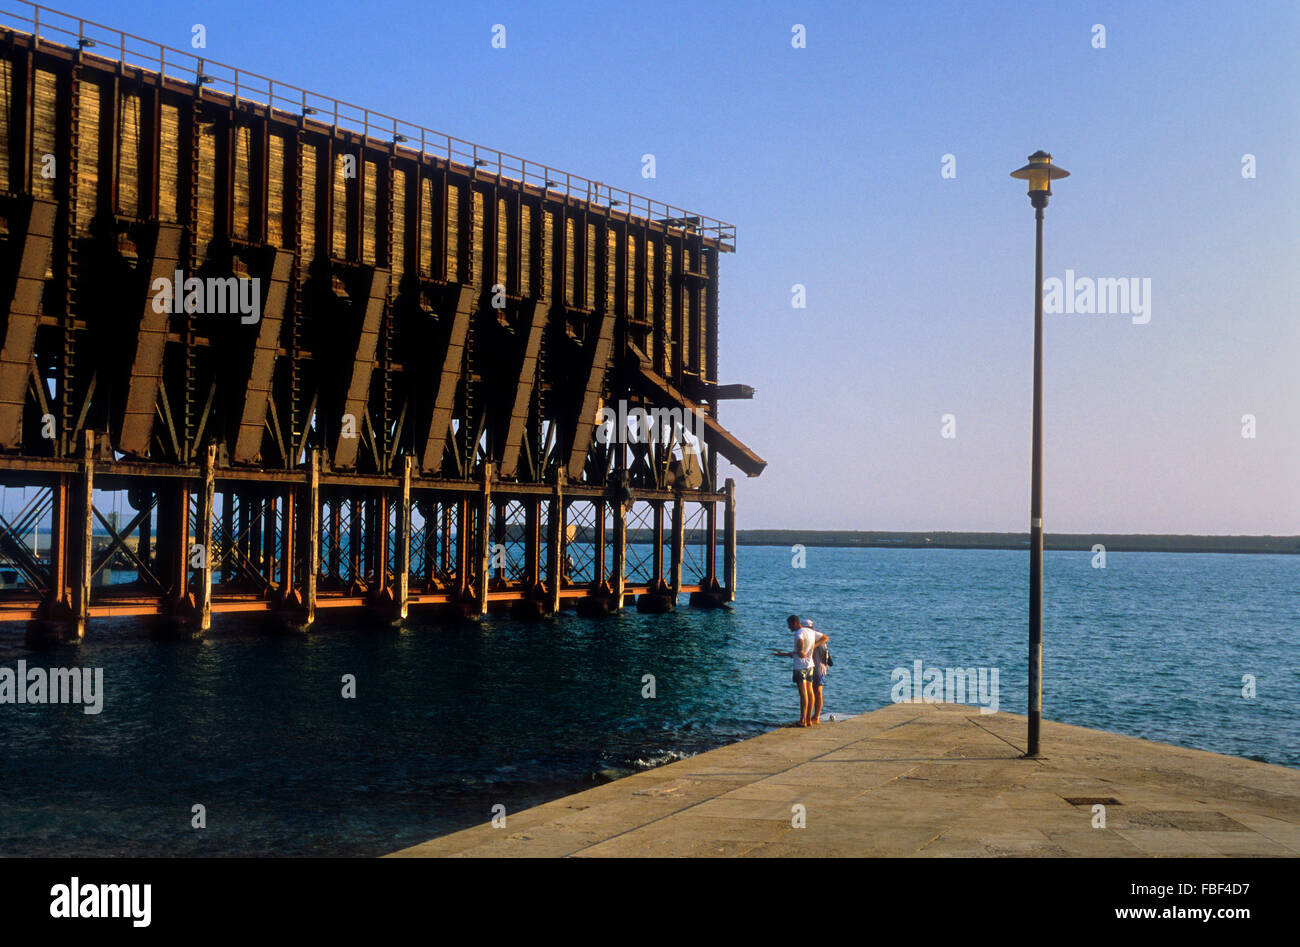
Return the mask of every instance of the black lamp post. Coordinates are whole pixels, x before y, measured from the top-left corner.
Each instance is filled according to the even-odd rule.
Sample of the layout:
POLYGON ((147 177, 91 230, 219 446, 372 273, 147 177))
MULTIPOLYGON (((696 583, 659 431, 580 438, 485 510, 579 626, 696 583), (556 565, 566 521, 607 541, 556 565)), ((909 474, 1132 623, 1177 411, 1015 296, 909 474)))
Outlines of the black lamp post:
POLYGON ((1034 292, 1035 306, 1034 341, 1031 504, 1029 640, 1028 739, 1026 758, 1038 758, 1042 703, 1042 572, 1043 550, 1042 489, 1042 359, 1043 227, 1044 211, 1051 193, 1051 180, 1067 177, 1070 172, 1052 164, 1052 155, 1040 150, 1029 156, 1027 165, 1012 172, 1011 177, 1028 181, 1028 191, 1036 220, 1036 262, 1034 292))

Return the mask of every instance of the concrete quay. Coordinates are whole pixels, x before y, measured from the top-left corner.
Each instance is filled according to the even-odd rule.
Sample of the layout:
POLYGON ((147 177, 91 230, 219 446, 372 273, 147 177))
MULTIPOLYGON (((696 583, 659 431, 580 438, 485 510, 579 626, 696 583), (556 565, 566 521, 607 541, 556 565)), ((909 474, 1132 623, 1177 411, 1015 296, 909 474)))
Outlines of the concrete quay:
POLYGON ((1300 770, 1047 721, 1043 721, 1042 759, 1024 760, 1025 717, 1003 713, 985 715, 968 705, 903 703, 810 729, 784 728, 516 813, 508 813, 503 829, 486 823, 396 852, 391 857, 610 857, 1105 856, 1294 856, 1300 853, 1300 770), (1097 827, 1098 805, 1104 806, 1105 826, 1097 827))

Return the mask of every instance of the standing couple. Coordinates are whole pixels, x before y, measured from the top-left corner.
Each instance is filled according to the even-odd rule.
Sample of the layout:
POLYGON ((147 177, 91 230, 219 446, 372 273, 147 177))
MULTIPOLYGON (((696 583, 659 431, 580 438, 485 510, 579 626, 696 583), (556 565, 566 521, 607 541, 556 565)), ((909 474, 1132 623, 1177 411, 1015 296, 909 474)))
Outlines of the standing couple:
POLYGON ((776 656, 793 658, 793 681, 799 692, 801 716, 798 726, 805 727, 819 725, 823 704, 823 689, 825 676, 831 663, 828 647, 829 637, 814 630, 812 619, 800 620, 797 615, 790 615, 787 620, 789 630, 796 633, 794 652, 773 651, 776 656))

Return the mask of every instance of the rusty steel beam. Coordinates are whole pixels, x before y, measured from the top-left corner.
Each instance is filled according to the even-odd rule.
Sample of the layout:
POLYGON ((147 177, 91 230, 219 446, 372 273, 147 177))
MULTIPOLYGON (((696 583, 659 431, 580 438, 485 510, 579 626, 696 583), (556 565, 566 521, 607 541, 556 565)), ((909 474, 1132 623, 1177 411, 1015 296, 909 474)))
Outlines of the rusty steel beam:
MULTIPOLYGON (((246 390, 233 453, 233 460, 237 463, 249 464, 259 461, 268 405, 272 391, 274 372, 294 256, 291 250, 277 249, 273 261, 269 283, 253 349, 246 390)), ((287 466, 294 466, 297 457, 289 457, 287 466)))
MULTIPOLYGON (((715 449, 750 477, 758 476, 766 466, 766 462, 710 416, 703 415, 704 442, 715 449)), ((666 400, 684 411, 700 411, 699 407, 661 376, 643 364, 636 369, 641 389, 653 397, 666 400)))
POLYGON ((375 355, 378 343, 381 320, 389 287, 390 271, 382 268, 375 268, 372 275, 356 348, 350 380, 344 402, 343 415, 352 417, 355 436, 346 436, 346 431, 341 428, 336 438, 332 459, 333 466, 338 469, 351 469, 356 463, 362 423, 368 408, 370 381, 375 368, 375 355))
POLYGON ((517 470, 521 454, 523 437, 530 410, 535 383, 537 362, 548 317, 549 303, 545 300, 539 300, 533 303, 531 319, 527 323, 527 332, 518 376, 514 391, 514 398, 502 452, 499 475, 503 478, 513 478, 517 470))
POLYGON ((569 479, 576 482, 582 479, 588 453, 598 421, 597 410, 603 390, 613 346, 613 334, 615 322, 615 312, 609 311, 602 315, 597 335, 589 346, 589 361, 585 375, 586 380, 574 424, 573 439, 566 468, 569 479))
POLYGON ((700 396, 706 400, 753 400, 755 391, 752 386, 744 384, 717 385, 706 383, 699 383, 696 387, 700 396))
POLYGON ((148 455, 163 376, 163 359, 167 338, 171 305, 165 307, 163 312, 155 311, 153 286, 156 280, 165 279, 170 286, 177 272, 183 231, 178 225, 160 224, 150 265, 150 273, 136 335, 136 344, 128 386, 127 398, 122 411, 117 449, 129 455, 142 456, 148 455))
POLYGON ((54 202, 36 199, 32 203, 25 232, 12 238, 20 242, 18 273, 8 308, 8 316, 0 356, 0 448, 11 449, 19 447, 22 440, 22 423, 35 340, 39 321, 46 269, 51 250, 57 206, 54 202))
POLYGON ((435 383, 432 414, 421 457, 420 468, 422 472, 428 473, 440 470, 444 451, 450 430, 457 388, 461 377, 466 336, 475 307, 476 292, 469 286, 461 286, 449 330, 440 371, 435 383))

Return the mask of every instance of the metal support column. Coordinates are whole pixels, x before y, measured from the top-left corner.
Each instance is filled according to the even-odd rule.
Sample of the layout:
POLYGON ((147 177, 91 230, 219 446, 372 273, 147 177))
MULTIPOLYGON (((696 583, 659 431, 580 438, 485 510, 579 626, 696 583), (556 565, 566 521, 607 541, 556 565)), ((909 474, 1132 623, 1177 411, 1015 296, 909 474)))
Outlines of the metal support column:
POLYGON ((470 593, 469 572, 469 529, 470 505, 466 496, 462 494, 456 498, 457 519, 456 534, 456 585, 459 599, 463 601, 468 599, 470 593))
POLYGON ((534 590, 540 582, 541 568, 541 555, 540 512, 541 500, 535 500, 530 497, 524 499, 525 511, 525 588, 529 591, 534 590))
POLYGON ((685 504, 682 492, 678 491, 673 503, 671 546, 671 589, 674 597, 680 594, 682 582, 684 547, 684 522, 685 504))
POLYGON ((70 506, 71 476, 64 474, 57 474, 51 490, 52 509, 51 514, 50 575, 51 583, 46 604, 46 614, 53 615, 70 607, 69 580, 69 562, 70 538, 74 513, 70 506))
POLYGON ((626 579, 626 506, 619 499, 612 504, 613 522, 613 544, 612 583, 616 609, 622 609, 624 602, 626 579))
POLYGON ((594 514, 594 531, 593 546, 594 565, 593 579, 591 587, 593 591, 599 591, 605 578, 605 561, 606 543, 605 510, 606 504, 604 498, 598 498, 593 502, 594 514))
POLYGON ((350 573, 350 591, 354 594, 359 593, 364 587, 362 583, 362 560, 361 556, 363 517, 362 505, 359 495, 354 494, 349 500, 349 551, 350 573))
POLYGON ((728 603, 735 600, 737 577, 737 548, 734 479, 728 477, 725 483, 726 498, 724 516, 724 579, 728 603))
POLYGON ((557 466, 555 473, 553 492, 550 502, 548 522, 548 610, 553 613, 559 611, 561 606, 561 591, 563 580, 563 564, 562 547, 564 536, 564 507, 562 491, 563 471, 557 466))
POLYGON ((264 557, 263 566, 263 574, 268 586, 274 586, 276 579, 276 558, 277 554, 276 531, 278 502, 276 497, 270 495, 264 502, 262 517, 263 526, 262 547, 264 557))
POLYGON ((1042 204, 1036 204, 1036 252, 1033 393, 1031 477, 1031 498, 1028 679, 1028 725, 1026 757, 1035 758, 1040 755, 1040 736, 1042 705, 1042 662, 1043 558, 1044 544, 1042 490, 1043 450, 1043 226, 1044 212, 1042 204))
POLYGON ((705 503, 705 529, 706 533, 705 542, 705 573, 703 581, 706 588, 713 590, 717 588, 716 565, 717 538, 716 533, 716 503, 711 500, 705 503))
POLYGON ((68 535, 71 554, 70 567, 72 591, 73 631, 77 639, 84 638, 88 626, 92 573, 92 534, 94 517, 93 506, 94 456, 95 434, 87 429, 84 433, 82 468, 77 483, 75 535, 70 528, 68 535))
POLYGON ((197 531, 196 540, 200 551, 199 574, 199 585, 196 604, 199 618, 199 631, 207 631, 211 626, 212 584, 215 551, 213 547, 213 513, 215 489, 216 444, 209 444, 204 454, 202 467, 203 473, 202 489, 199 495, 197 531))
POLYGON ((297 486, 289 486, 283 496, 282 510, 280 524, 281 531, 279 548, 280 576, 279 594, 282 601, 287 602, 296 598, 296 589, 299 579, 295 554, 295 519, 297 486))
POLYGON ((396 584, 395 595, 396 617, 403 620, 407 618, 409 607, 411 525, 411 478, 413 459, 409 454, 403 458, 401 495, 398 512, 396 556, 396 584))
MULTIPOLYGON (((306 624, 311 625, 315 618, 318 576, 320 568, 320 524, 321 518, 320 483, 321 453, 318 448, 311 451, 311 462, 308 489, 308 504, 305 517, 307 549, 305 560, 305 580, 304 601, 306 624)), ((337 564, 337 542, 331 546, 331 556, 337 564)))
POLYGON ((389 515, 389 496, 385 490, 375 492, 369 503, 373 511, 369 521, 368 531, 374 580, 372 593, 376 600, 387 597, 390 592, 390 575, 388 565, 389 515))
POLYGON ((653 570, 652 585, 656 590, 663 585, 664 575, 663 549, 664 541, 664 503, 660 500, 653 500, 651 504, 653 515, 653 570))
POLYGON ((482 467, 481 489, 477 512, 476 544, 478 569, 477 584, 477 602, 479 615, 486 614, 488 605, 488 595, 490 588, 491 542, 489 531, 492 505, 491 491, 493 466, 491 462, 485 462, 482 467))
POLYGON ((193 606, 189 586, 190 550, 190 537, 188 510, 190 489, 187 482, 179 481, 164 492, 160 503, 158 552, 163 575, 171 582, 171 610, 173 614, 189 614, 193 606))

